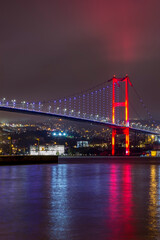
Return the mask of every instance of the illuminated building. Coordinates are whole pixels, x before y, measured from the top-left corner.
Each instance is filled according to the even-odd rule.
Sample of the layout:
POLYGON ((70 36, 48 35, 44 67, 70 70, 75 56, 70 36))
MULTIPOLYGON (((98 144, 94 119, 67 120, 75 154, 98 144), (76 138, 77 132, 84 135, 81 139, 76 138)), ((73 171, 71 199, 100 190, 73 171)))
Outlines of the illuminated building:
POLYGON ((89 145, 88 146, 88 141, 77 141, 77 148, 82 147, 88 147, 89 145))
POLYGON ((30 146, 30 155, 63 155, 64 153, 64 145, 55 145, 45 146, 42 145, 38 146, 30 146))

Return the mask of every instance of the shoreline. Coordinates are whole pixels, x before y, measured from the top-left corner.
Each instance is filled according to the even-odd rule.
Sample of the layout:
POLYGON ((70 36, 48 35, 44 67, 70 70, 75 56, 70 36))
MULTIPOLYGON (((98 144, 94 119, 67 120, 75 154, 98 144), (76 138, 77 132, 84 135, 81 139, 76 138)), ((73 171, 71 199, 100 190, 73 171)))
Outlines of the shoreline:
POLYGON ((2 155, 1 157, 0 155, 0 166, 5 165, 19 165, 38 164, 64 164, 71 163, 75 164, 88 163, 92 164, 93 163, 127 163, 146 164, 155 164, 159 165, 160 163, 160 157, 149 157, 129 156, 51 156, 53 155, 45 156, 35 156, 31 155, 19 156, 2 155))
POLYGON ((2 155, 4 156, 0 156, 0 166, 5 165, 23 165, 27 164, 25 165, 32 164, 46 164, 50 163, 54 164, 57 163, 58 165, 58 156, 33 156, 29 155, 21 156, 14 156, 2 155))

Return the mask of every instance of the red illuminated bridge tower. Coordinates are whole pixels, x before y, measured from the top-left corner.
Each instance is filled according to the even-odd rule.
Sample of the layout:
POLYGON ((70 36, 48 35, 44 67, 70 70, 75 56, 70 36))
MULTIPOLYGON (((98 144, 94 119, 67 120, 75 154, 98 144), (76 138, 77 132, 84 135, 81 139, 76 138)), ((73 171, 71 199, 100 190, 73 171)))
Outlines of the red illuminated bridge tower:
POLYGON ((126 77, 122 78, 116 78, 115 76, 111 79, 113 84, 112 87, 113 87, 112 92, 112 123, 115 124, 115 108, 118 107, 125 107, 125 123, 124 127, 118 128, 112 128, 112 155, 115 155, 115 138, 116 134, 125 134, 126 155, 128 155, 130 154, 129 147, 129 109, 128 92, 128 83, 132 86, 131 82, 130 81, 128 76, 126 74, 126 77), (123 102, 116 102, 115 99, 115 84, 119 85, 119 82, 124 82, 125 84, 125 101, 123 102))

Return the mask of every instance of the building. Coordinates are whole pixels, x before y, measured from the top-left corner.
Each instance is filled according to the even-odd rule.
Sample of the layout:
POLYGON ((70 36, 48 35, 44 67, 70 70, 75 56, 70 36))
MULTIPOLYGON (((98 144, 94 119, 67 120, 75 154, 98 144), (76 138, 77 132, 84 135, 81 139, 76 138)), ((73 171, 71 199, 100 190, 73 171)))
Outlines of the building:
POLYGON ((88 147, 89 145, 88 146, 88 141, 77 141, 77 148, 84 147, 88 147))
POLYGON ((30 155, 63 155, 64 153, 64 145, 49 145, 45 146, 41 145, 40 146, 36 146, 32 145, 34 146, 30 146, 30 155))

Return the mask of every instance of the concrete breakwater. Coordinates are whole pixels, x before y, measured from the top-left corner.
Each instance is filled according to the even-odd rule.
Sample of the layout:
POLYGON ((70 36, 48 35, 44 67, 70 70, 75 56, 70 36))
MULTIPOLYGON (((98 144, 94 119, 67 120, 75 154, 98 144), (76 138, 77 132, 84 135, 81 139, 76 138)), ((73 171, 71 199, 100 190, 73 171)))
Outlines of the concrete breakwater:
POLYGON ((28 155, 22 156, 13 156, 3 155, 5 156, 0 156, 0 165, 15 165, 32 164, 39 164, 54 163, 58 163, 58 156, 32 156, 28 155))

